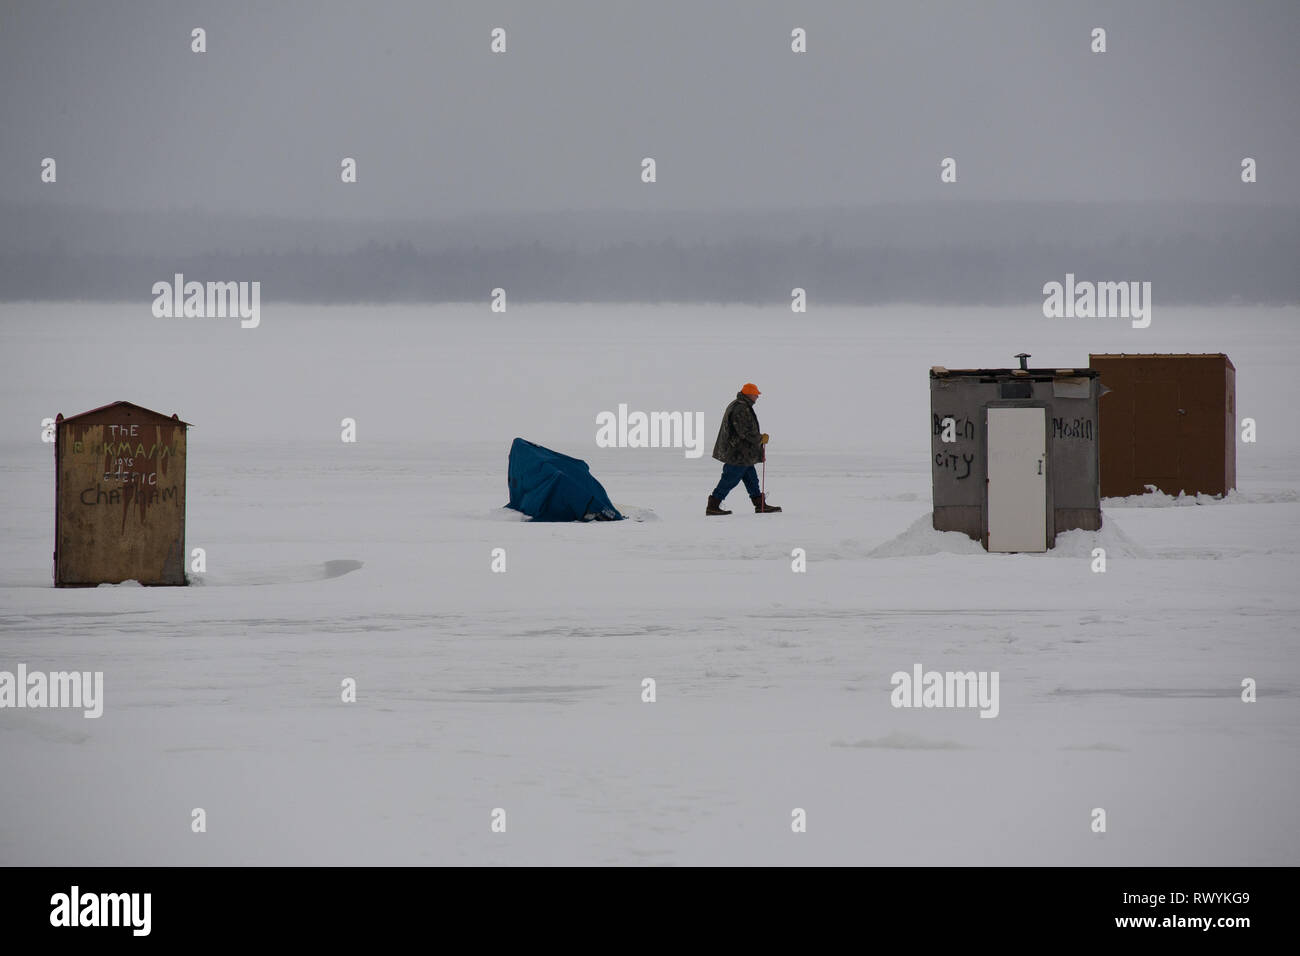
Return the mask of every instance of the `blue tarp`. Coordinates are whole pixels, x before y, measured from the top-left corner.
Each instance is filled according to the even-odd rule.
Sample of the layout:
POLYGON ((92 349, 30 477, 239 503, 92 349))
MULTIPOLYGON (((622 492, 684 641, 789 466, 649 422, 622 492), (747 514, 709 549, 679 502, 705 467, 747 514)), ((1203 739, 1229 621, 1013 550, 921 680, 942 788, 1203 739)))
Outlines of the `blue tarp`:
POLYGON ((540 521, 619 520, 625 517, 615 509, 602 486, 591 474, 586 462, 548 449, 520 438, 515 438, 510 451, 508 469, 508 482, 510 497, 507 507, 520 511, 540 521))

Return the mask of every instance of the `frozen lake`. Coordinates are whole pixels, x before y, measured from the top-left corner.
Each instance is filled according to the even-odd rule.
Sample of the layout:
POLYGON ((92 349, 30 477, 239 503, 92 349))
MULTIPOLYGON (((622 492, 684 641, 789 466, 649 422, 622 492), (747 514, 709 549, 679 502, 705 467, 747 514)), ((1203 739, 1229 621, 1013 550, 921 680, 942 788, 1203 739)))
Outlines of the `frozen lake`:
POLYGON ((156 319, 140 305, 0 304, 0 477, 0 669, 104 671, 103 717, 66 710, 0 709, 0 864, 1140 864, 1167 865, 1300 864, 1300 596, 1299 308, 1155 309, 1147 330, 1117 319, 1044 319, 1040 309, 788 308, 550 305, 325 308, 277 305, 266 296, 258 329, 225 319, 156 319), (1237 369, 1237 410, 1258 421, 1259 442, 1237 447, 1238 493, 1223 502, 1106 501, 1102 532, 1067 534, 1048 555, 988 555, 962 538, 930 531, 928 367, 1006 367, 1024 350, 1035 367, 1086 366, 1089 352, 1227 352, 1237 369), (205 548, 208 571, 191 589, 52 589, 54 446, 40 442, 42 418, 130 401, 190 421, 186 548, 205 548), (533 525, 504 510, 506 455, 516 435, 586 459, 616 504, 643 520, 591 525, 533 525), (783 515, 757 516, 732 492, 733 517, 704 519, 704 500, 719 476, 710 454, 720 412, 746 380, 764 391, 756 412, 772 440, 766 482, 783 515), (1000 712, 892 707, 890 675, 924 668, 1000 673, 1000 712), (597 448, 596 415, 619 408, 704 412, 705 450, 597 448), (1095 545, 1108 549, 1108 573, 1090 571, 1095 545), (341 419, 356 419, 358 442, 340 442, 341 419), (1240 701, 1242 679, 1258 681, 1258 703, 1240 701), (206 810, 207 833, 191 833, 192 809, 206 810), (1106 809, 1107 833, 1091 832, 1092 809, 1106 809), (807 811, 807 833, 791 833, 793 809, 807 811), (492 573, 492 549, 506 549, 507 572, 492 573), (794 548, 807 552, 807 573, 791 573, 794 548), (340 701, 343 679, 356 680, 357 702, 340 701), (506 810, 507 832, 491 832, 493 809, 506 810), (656 680, 657 701, 642 703, 643 679, 656 680))

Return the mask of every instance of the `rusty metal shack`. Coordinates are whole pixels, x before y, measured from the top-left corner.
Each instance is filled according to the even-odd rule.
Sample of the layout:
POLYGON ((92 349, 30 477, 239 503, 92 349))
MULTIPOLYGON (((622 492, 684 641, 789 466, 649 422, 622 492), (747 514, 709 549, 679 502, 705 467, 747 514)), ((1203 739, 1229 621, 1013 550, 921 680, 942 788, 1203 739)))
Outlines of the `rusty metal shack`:
POLYGON ((57 415, 55 437, 56 483, 54 575, 56 587, 88 586, 134 580, 144 585, 187 585, 185 570, 186 435, 190 424, 123 400, 67 418, 57 415))
POLYGON ((1098 406, 1102 388, 1097 371, 1088 368, 1028 369, 1026 353, 1019 353, 1020 368, 951 370, 938 365, 930 370, 933 528, 943 531, 959 531, 982 543, 987 550, 1003 552, 1044 551, 1054 546, 1056 534, 1073 529, 1098 530, 1101 526, 1098 435, 1098 406))
POLYGON ((1235 487, 1236 445, 1235 368, 1226 354, 1091 354, 1090 365, 1099 371, 1109 394, 1102 404, 1101 489, 1105 497, 1143 494, 1149 484, 1168 495, 1193 494, 1223 495, 1235 487))

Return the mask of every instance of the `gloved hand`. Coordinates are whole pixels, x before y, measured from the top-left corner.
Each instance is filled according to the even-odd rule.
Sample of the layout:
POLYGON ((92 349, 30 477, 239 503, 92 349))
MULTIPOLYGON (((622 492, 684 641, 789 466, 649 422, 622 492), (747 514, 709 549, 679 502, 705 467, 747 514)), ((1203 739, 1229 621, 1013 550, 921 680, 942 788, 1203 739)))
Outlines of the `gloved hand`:
POLYGON ((760 443, 766 445, 769 441, 769 434, 763 433, 760 437, 760 443))

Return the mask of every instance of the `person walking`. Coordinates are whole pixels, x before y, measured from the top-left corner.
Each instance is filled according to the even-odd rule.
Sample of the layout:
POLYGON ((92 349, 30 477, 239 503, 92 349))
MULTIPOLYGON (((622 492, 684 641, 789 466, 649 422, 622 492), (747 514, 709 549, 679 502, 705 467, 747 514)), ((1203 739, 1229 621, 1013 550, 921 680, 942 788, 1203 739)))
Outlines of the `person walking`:
POLYGON ((757 513, 775 513, 783 510, 767 503, 754 466, 765 461, 765 448, 770 436, 761 432, 754 406, 761 392, 753 383, 746 383, 724 412, 712 457, 723 463, 721 479, 708 500, 706 515, 730 515, 731 511, 723 510, 721 506, 729 492, 739 483, 743 481, 757 513))

